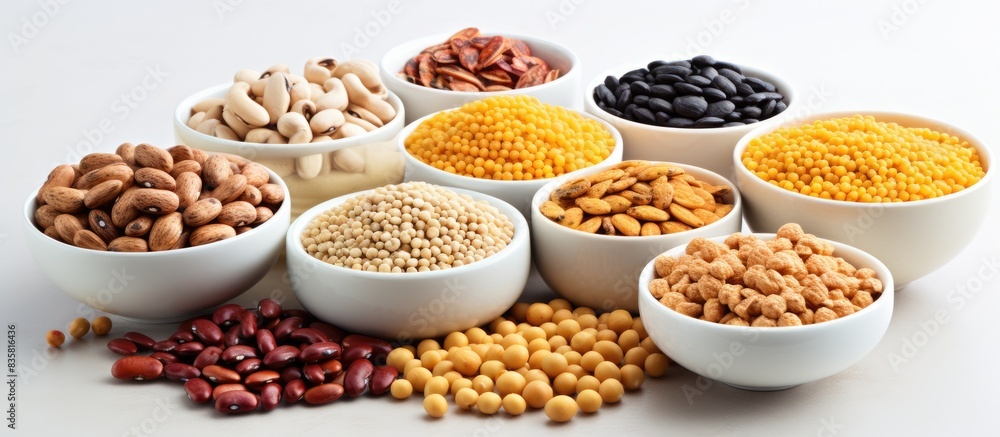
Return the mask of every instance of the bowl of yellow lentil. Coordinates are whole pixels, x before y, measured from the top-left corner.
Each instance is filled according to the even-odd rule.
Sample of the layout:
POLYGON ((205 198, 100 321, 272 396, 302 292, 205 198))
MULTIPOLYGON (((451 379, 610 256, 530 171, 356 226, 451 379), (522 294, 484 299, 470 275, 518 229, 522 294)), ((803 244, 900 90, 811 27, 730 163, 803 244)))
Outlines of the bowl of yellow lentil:
POLYGON ((991 171, 993 152, 982 140, 972 133, 941 121, 909 114, 864 111, 858 112, 834 112, 815 115, 811 121, 787 120, 779 125, 756 129, 741 139, 733 154, 737 186, 743 196, 745 220, 753 232, 773 232, 784 223, 797 222, 820 237, 853 245, 875 256, 887 265, 894 278, 897 289, 934 271, 949 262, 974 239, 984 221, 990 203, 995 170, 991 171))
POLYGON ((406 163, 404 181, 421 181, 478 191, 501 199, 513 205, 526 217, 530 217, 530 202, 535 192, 552 179, 585 168, 604 168, 621 162, 623 150, 621 135, 611 125, 591 115, 558 106, 546 104, 531 96, 497 96, 471 102, 457 108, 428 115, 406 126, 397 138, 406 163))
POLYGON ((528 277, 530 262, 530 240, 528 223, 509 203, 481 193, 420 182, 405 182, 349 194, 321 203, 302 214, 290 226, 285 239, 287 262, 293 292, 303 307, 322 320, 355 332, 404 342, 413 339, 434 337, 484 324, 505 312, 521 294, 528 277))

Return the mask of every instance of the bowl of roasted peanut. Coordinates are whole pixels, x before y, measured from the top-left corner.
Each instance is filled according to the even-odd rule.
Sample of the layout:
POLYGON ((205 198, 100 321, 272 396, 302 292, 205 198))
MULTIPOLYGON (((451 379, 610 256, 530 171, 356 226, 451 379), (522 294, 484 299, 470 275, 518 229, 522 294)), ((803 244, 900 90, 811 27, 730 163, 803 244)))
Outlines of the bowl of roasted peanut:
POLYGON ((402 180, 404 164, 393 140, 403 127, 404 111, 402 102, 381 83, 377 66, 373 62, 360 59, 339 61, 328 56, 306 60, 301 74, 291 72, 287 64, 274 65, 262 71, 242 70, 235 73, 232 81, 197 92, 181 101, 175 109, 173 122, 176 142, 205 150, 239 155, 263 164, 285 180, 292 195, 292 217, 321 202, 337 196, 402 180))
POLYGON ((533 261, 546 284, 559 295, 576 304, 610 311, 621 307, 634 313, 638 311, 638 277, 643 267, 658 254, 698 237, 715 237, 739 231, 742 224, 742 205, 739 193, 727 179, 710 171, 683 164, 643 161, 625 161, 610 167, 586 169, 551 181, 538 190, 532 199, 530 212, 533 244, 533 261))
POLYGON ((887 330, 892 315, 894 296, 893 278, 886 266, 872 255, 849 245, 819 238, 806 232, 797 224, 785 224, 774 234, 735 234, 707 239, 699 238, 659 255, 645 266, 639 278, 639 311, 647 331, 655 344, 676 363, 701 376, 739 388, 762 391, 779 390, 833 376, 861 362, 878 344, 887 330))
POLYGON ((582 85, 582 71, 580 59, 570 49, 555 42, 532 36, 518 35, 505 32, 497 33, 470 27, 451 34, 439 34, 408 40, 386 52, 380 62, 382 79, 388 88, 399 96, 406 107, 406 122, 408 123, 435 112, 460 106, 465 103, 497 95, 531 95, 546 103, 577 109, 581 109, 583 102, 578 90, 582 85))

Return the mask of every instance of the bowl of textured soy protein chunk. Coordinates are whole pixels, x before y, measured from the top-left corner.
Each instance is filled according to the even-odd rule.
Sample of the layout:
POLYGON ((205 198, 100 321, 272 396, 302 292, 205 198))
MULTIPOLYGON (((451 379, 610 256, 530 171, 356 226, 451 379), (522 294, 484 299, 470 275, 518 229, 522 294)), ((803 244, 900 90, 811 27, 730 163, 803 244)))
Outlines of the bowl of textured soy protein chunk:
POLYGON ((480 325, 500 315, 514 303, 524 288, 530 264, 530 244, 527 221, 509 203, 481 193, 420 182, 405 182, 339 197, 320 204, 302 214, 291 226, 286 238, 287 261, 295 295, 304 307, 321 319, 353 331, 395 340, 432 337, 480 325))
POLYGON ((737 186, 743 196, 745 219, 753 232, 773 232, 784 223, 797 222, 820 237, 850 244, 875 256, 889 267, 898 289, 936 270, 950 261, 973 241, 984 221, 994 184, 993 153, 983 141, 972 133, 945 122, 909 114, 863 111, 818 114, 808 121, 787 122, 754 130, 741 139, 732 156, 737 172, 737 186))
POLYGON ((407 125, 399 135, 399 147, 406 162, 405 181, 418 180, 478 191, 500 198, 516 207, 526 217, 530 217, 530 202, 535 192, 553 178, 587 168, 605 168, 620 162, 623 151, 622 140, 615 127, 591 115, 544 103, 531 96, 497 96, 471 102, 457 108, 431 114, 407 125))
POLYGON ((626 145, 623 160, 669 161, 697 166, 734 180, 734 171, 729 155, 740 138, 755 127, 774 124, 778 119, 794 115, 799 101, 792 85, 778 76, 763 70, 701 55, 687 60, 656 60, 643 64, 633 62, 609 69, 594 78, 585 88, 584 105, 586 111, 613 125, 620 132, 626 145))

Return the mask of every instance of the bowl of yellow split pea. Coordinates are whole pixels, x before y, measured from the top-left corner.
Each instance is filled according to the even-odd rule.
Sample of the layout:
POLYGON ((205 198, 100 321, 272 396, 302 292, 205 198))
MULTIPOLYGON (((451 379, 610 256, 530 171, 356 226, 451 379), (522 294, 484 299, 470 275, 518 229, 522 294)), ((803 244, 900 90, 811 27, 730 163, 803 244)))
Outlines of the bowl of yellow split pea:
POLYGON ((774 232, 784 223, 796 222, 820 237, 852 245, 871 254, 887 265, 897 289, 938 269, 955 257, 974 239, 985 219, 994 185, 993 152, 978 136, 952 124, 921 116, 892 112, 852 111, 816 114, 811 121, 793 120, 751 131, 739 141, 733 155, 738 187, 743 197, 745 220, 753 232, 774 232))

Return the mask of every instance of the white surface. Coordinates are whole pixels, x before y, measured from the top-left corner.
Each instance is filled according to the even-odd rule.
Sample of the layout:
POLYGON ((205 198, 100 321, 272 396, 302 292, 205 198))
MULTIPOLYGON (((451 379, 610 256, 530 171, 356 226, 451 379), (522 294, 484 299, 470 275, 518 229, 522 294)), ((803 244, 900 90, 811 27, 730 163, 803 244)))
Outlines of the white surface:
MULTIPOLYGON (((579 416, 567 425, 551 425, 539 411, 514 419, 452 412, 441 421, 427 420, 418 400, 360 399, 317 408, 296 406, 240 418, 220 418, 209 407, 186 404, 180 386, 174 383, 128 384, 111 380, 109 368, 115 357, 103 348, 106 341, 90 337, 50 355, 43 339, 45 330, 64 327, 79 312, 76 301, 56 290, 30 258, 19 222, 22 203, 55 164, 78 159, 78 152, 111 151, 122 141, 172 145, 171 114, 178 101, 193 92, 224 81, 240 68, 262 68, 281 61, 297 66, 319 53, 343 57, 348 44, 359 48, 354 56, 377 60, 385 50, 411 38, 474 24, 555 39, 577 51, 584 65, 584 79, 624 62, 703 52, 777 72, 796 85, 810 111, 862 108, 909 112, 948 121, 976 134, 997 150, 1000 130, 997 120, 1000 70, 994 21, 1000 7, 988 2, 937 2, 913 0, 818 2, 737 1, 703 2, 624 2, 571 0, 524 2, 488 10, 474 2, 368 2, 365 6, 325 3, 243 1, 235 0, 152 2, 125 1, 57 4, 45 0, 8 2, 0 21, 7 45, 1 48, 0 127, 4 140, 0 172, 0 257, 4 284, 0 324, 16 324, 18 371, 16 432, 3 427, 3 435, 217 435, 235 433, 275 435, 317 432, 436 435, 496 435, 605 433, 648 435, 746 434, 807 435, 894 435, 987 434, 995 431, 996 390, 1000 387, 994 311, 1000 304, 997 201, 990 202, 986 227, 957 260, 900 290, 888 333, 872 353, 856 365, 831 378, 775 393, 747 392, 704 381, 679 367, 593 416, 579 416), (14 47, 11 34, 27 41, 14 47), (357 37, 367 27, 373 36, 357 37)), ((287 277, 278 269, 236 302, 248 304, 270 294, 292 300, 287 277)), ((115 334, 137 328, 163 338, 173 331, 171 326, 141 326, 116 319, 115 334)))

